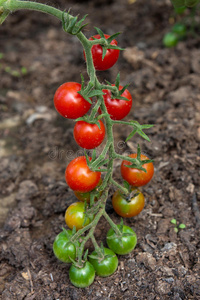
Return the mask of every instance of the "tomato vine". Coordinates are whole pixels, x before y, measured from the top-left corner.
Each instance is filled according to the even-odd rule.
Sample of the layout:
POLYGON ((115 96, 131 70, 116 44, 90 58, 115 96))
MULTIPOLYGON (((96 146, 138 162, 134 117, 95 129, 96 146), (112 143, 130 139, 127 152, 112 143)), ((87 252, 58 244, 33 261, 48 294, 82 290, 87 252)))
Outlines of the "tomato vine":
POLYGON ((0 23, 2 23, 10 13, 22 9, 35 10, 49 14, 59 19, 62 23, 64 31, 77 37, 82 45, 86 63, 89 80, 87 84, 81 74, 81 83, 68 82, 61 85, 57 90, 54 97, 55 109, 64 117, 76 120, 74 135, 75 139, 80 146, 86 149, 94 149, 90 158, 85 150, 85 156, 79 157, 70 162, 66 169, 65 176, 67 183, 81 201, 70 205, 66 211, 65 217, 66 223, 71 230, 64 229, 55 239, 53 249, 55 256, 63 262, 72 262, 69 273, 70 280, 76 287, 86 287, 94 281, 95 272, 101 276, 109 276, 117 269, 118 261, 116 254, 122 255, 130 252, 135 248, 137 240, 135 232, 129 227, 124 225, 122 219, 120 224, 116 225, 107 213, 105 207, 110 186, 114 185, 117 189, 117 201, 122 199, 126 209, 131 206, 132 210, 136 209, 131 215, 121 212, 121 216, 135 216, 144 208, 144 199, 137 187, 148 183, 152 178, 154 171, 152 160, 142 154, 139 145, 135 154, 128 156, 119 154, 115 151, 113 128, 115 124, 129 125, 133 128, 126 141, 130 139, 137 133, 146 140, 151 141, 143 130, 150 128, 154 125, 146 124, 142 125, 135 121, 121 121, 129 113, 132 106, 132 97, 126 86, 120 86, 120 75, 118 74, 114 84, 108 82, 104 84, 99 81, 96 74, 96 70, 105 70, 113 66, 117 61, 121 49, 117 44, 116 38, 119 33, 110 36, 103 33, 100 29, 95 27, 97 34, 88 39, 81 30, 88 24, 84 23, 86 16, 79 20, 68 12, 63 12, 53 7, 35 2, 12 0, 0 0, 0 23), (96 240, 94 234, 95 229, 101 217, 104 217, 111 227, 107 235, 107 244, 111 250, 99 245, 96 240), (124 186, 113 180, 113 164, 115 159, 122 159, 121 173, 124 180, 124 186), (85 244, 90 238, 96 250, 88 258, 88 251, 84 252, 85 244), (95 148, 100 145, 106 135, 106 142, 101 154, 97 157, 95 148), (86 114, 92 106, 90 114, 86 114), (137 202, 141 198, 143 202, 137 202))

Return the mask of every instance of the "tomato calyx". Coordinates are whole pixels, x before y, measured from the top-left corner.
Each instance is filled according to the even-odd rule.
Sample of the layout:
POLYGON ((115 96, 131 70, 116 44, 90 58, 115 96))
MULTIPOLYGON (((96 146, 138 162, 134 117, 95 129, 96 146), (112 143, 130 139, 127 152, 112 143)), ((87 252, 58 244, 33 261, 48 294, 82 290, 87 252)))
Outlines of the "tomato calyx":
POLYGON ((77 22, 78 18, 78 16, 74 17, 69 14, 70 12, 70 8, 67 13, 65 12, 63 12, 62 17, 62 26, 64 31, 72 35, 77 35, 83 28, 89 24, 90 23, 82 24, 85 20, 85 19, 88 15, 86 13, 82 19, 77 22))
POLYGON ((92 37, 92 40, 95 41, 97 40, 99 45, 101 46, 103 51, 102 54, 102 61, 105 57, 106 53, 108 49, 123 50, 125 49, 120 47, 119 47, 116 45, 111 45, 111 43, 121 32, 116 33, 107 38, 105 36, 101 29, 94 27, 99 35, 101 39, 101 40, 98 39, 94 37, 92 37))
POLYGON ((124 237, 134 236, 134 234, 133 233, 129 233, 123 232, 124 225, 123 220, 121 217, 121 221, 119 225, 117 225, 117 232, 115 227, 114 229, 113 227, 114 232, 113 235, 109 236, 107 236, 108 241, 109 240, 113 240, 118 239, 119 241, 119 243, 121 247, 123 246, 122 239, 124 237))
POLYGON ((126 84, 121 90, 120 87, 120 74, 119 72, 117 76, 114 84, 112 84, 108 81, 105 82, 108 84, 108 88, 111 92, 111 99, 115 99, 127 101, 130 101, 130 99, 128 99, 125 97, 121 96, 125 91, 128 88, 129 84, 126 84))
POLYGON ((139 145, 138 143, 137 150, 137 157, 135 158, 131 158, 129 161, 132 163, 129 165, 125 165, 125 167, 132 168, 144 171, 146 174, 147 172, 147 170, 141 166, 143 166, 143 165, 148 163, 152 163, 154 160, 149 159, 143 160, 141 160, 141 150, 139 145))

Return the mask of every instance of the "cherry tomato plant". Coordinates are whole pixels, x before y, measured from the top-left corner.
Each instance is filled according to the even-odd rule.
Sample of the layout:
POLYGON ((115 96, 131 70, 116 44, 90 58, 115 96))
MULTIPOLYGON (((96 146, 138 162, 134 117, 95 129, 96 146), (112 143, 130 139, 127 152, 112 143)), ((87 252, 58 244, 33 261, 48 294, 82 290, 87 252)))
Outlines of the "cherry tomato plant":
POLYGON ((174 23, 170 31, 165 34, 162 41, 164 46, 168 48, 172 48, 176 46, 179 42, 187 38, 188 35, 192 35, 195 36, 195 28, 196 24, 195 15, 197 11, 198 9, 199 11, 199 5, 200 0, 171 0, 172 3, 174 7, 174 12, 171 18, 171 19, 174 23))
POLYGON ((80 201, 72 204, 66 209, 65 218, 66 223, 70 230, 63 229, 56 237, 53 246, 53 251, 57 259, 65 263, 71 263, 69 278, 72 284, 78 287, 86 287, 93 283, 96 274, 103 277, 110 276, 117 270, 118 262, 117 255, 125 255, 131 252, 136 246, 137 238, 135 231, 128 226, 124 225, 122 218, 120 224, 115 224, 105 209, 108 193, 112 185, 116 190, 112 198, 113 208, 121 217, 132 217, 138 215, 144 207, 144 196, 138 188, 148 183, 152 179, 154 172, 152 160, 142 154, 139 144, 136 152, 128 156, 124 154, 117 154, 114 145, 114 128, 117 123, 133 128, 125 141, 131 140, 136 133, 145 140, 151 141, 144 131, 154 126, 150 124, 141 125, 135 120, 127 121, 123 120, 131 110, 134 98, 133 99, 127 85, 120 85, 120 75, 118 74, 114 83, 102 83, 98 80, 97 72, 111 68, 117 61, 121 50, 116 39, 119 33, 111 35, 104 34, 99 28, 95 28, 97 34, 88 39, 83 32, 85 25, 85 16, 80 20, 67 12, 63 12, 53 7, 36 2, 12 0, 0 0, 0 23, 2 23, 10 13, 20 9, 29 9, 47 13, 59 19, 65 32, 76 36, 83 47, 83 55, 85 59, 89 79, 86 83, 82 74, 79 83, 73 82, 62 83, 55 92, 54 101, 55 108, 62 117, 72 119, 76 122, 74 128, 74 138, 78 145, 84 149, 85 155, 74 158, 66 167, 65 176, 66 182, 80 201), (108 248, 96 241, 94 233, 97 225, 102 216, 111 225, 106 237, 108 248), (114 179, 114 159, 121 160, 121 184, 114 179), (94 246, 94 251, 89 255, 85 245, 90 238, 94 246), (104 142, 103 151, 97 156, 96 147, 100 146, 104 142), (92 154, 88 155, 87 149, 92 150, 92 154))

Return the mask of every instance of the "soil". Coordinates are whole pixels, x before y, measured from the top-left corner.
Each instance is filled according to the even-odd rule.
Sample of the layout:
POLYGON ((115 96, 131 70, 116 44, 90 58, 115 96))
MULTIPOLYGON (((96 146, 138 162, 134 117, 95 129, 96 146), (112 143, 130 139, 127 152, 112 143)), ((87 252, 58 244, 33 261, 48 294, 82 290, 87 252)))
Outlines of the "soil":
MULTIPOLYGON (((76 37, 68 35, 62 30, 61 25, 55 18, 36 12, 21 11, 9 16, 0 29, 0 171, 0 259, 0 298, 4 300, 13 299, 39 300, 66 299, 150 299, 200 299, 200 197, 199 184, 200 150, 200 27, 196 27, 196 36, 189 34, 186 40, 179 42, 177 48, 167 49, 162 46, 163 35, 170 30, 172 24, 182 17, 174 17, 172 5, 169 0, 133 1, 129 0, 99 1, 60 1, 51 1, 55 7, 68 10, 71 6, 71 12, 82 16, 87 13, 89 24, 84 31, 88 37, 95 33, 94 26, 99 27, 106 33, 123 32, 118 38, 119 45, 126 49, 121 55, 117 64, 110 70, 98 73, 100 80, 113 82, 120 70, 122 84, 130 83, 129 89, 133 96, 134 102, 133 108, 126 120, 133 119, 143 124, 149 123, 156 125, 147 131, 152 142, 147 142, 136 136, 126 143, 124 141, 132 129, 123 125, 114 127, 116 142, 116 152, 127 154, 135 151, 139 142, 143 153, 154 159, 155 173, 153 180, 146 186, 142 188, 146 201, 144 210, 136 218, 124 219, 124 223, 136 231, 138 238, 137 246, 132 253, 119 257, 119 267, 113 275, 107 278, 96 277, 94 282, 89 288, 79 289, 71 284, 68 276, 69 266, 59 262, 53 255, 52 246, 55 237, 64 225, 64 214, 68 205, 76 201, 74 194, 67 186, 64 179, 64 173, 66 166, 71 159, 83 153, 73 139, 73 121, 64 119, 55 111, 52 99, 58 86, 67 81, 80 81, 80 72, 86 77, 86 69, 81 47, 76 37), (171 219, 176 219, 179 224, 184 223, 186 227, 175 232, 171 219)), ((101 218, 95 234, 98 241, 106 244, 105 235, 110 226, 101 218)), ((121 218, 113 211, 111 203, 113 187, 110 191, 106 209, 114 222, 119 223, 121 218)), ((122 183, 119 170, 120 161, 115 161, 114 178, 122 183)), ((92 246, 88 243, 88 249, 92 251, 92 246)))

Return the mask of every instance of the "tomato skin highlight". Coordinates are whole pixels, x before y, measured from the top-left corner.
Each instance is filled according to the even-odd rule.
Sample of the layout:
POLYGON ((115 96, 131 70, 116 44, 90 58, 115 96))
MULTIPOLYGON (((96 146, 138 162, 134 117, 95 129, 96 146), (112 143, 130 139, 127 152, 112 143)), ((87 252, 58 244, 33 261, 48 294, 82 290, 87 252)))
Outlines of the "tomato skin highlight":
MULTIPOLYGON (((112 95, 110 90, 103 90, 103 91, 105 95, 103 95, 105 105, 107 109, 108 114, 110 114, 110 118, 113 120, 120 120, 127 116, 131 109, 132 105, 132 97, 129 91, 126 89, 121 96, 126 98, 130 101, 116 99, 112 99, 111 97, 112 95)), ((119 87, 119 91, 120 90, 124 87, 120 85, 119 87)))
POLYGON ((87 101, 79 94, 77 92, 81 90, 81 84, 74 82, 69 82, 62 84, 56 91, 56 92, 54 96, 54 104, 57 111, 64 117, 70 119, 75 119, 81 117, 86 114, 89 110, 91 106, 91 104, 87 101))
POLYGON ((94 251, 90 254, 97 257, 96 259, 89 257, 89 260, 90 262, 93 266, 95 270, 97 275, 102 277, 106 277, 112 275, 116 270, 118 266, 118 259, 116 255, 111 249, 107 248, 104 247, 104 252, 105 256, 107 255, 111 255, 112 257, 105 257, 103 260, 99 261, 97 252, 95 251, 94 251))
POLYGON ((65 172, 65 178, 67 183, 72 190, 82 192, 89 192, 93 190, 98 184, 100 180, 101 176, 101 172, 94 172, 89 169, 85 156, 81 156, 72 160, 68 165, 65 172))
MULTIPOLYGON (((55 256, 61 261, 67 263, 71 263, 70 256, 74 261, 76 257, 76 248, 74 244, 70 242, 65 232, 64 231, 60 233, 56 236, 56 237, 53 244, 53 251, 55 256)), ((72 231, 71 230, 67 230, 68 234, 71 235, 72 235, 72 231)))
MULTIPOLYGON (((112 67, 117 61, 119 57, 120 50, 116 49, 107 49, 106 54, 103 60, 102 61, 102 57, 103 51, 101 45, 97 44, 98 45, 93 45, 91 50, 93 59, 93 62, 95 69, 101 71, 106 70, 112 67)), ((90 38, 89 39, 89 40, 93 40, 93 37, 97 39, 99 39, 101 38, 99 34, 97 34, 90 38)), ((110 44, 113 45, 117 45, 117 41, 115 40, 116 39, 112 40, 110 44)), ((105 33, 105 38, 107 39, 111 36, 106 34, 105 33)), ((84 52, 84 56, 85 58, 85 54, 84 52)))
POLYGON ((73 265, 70 268, 69 273, 69 277, 72 284, 76 287, 80 288, 84 288, 89 286, 93 283, 95 276, 95 272, 94 268, 91 263, 87 261, 83 267, 81 268, 79 268, 73 265))
POLYGON ((74 129, 74 136, 75 140, 80 147, 87 149, 93 149, 99 146, 102 142, 105 136, 105 127, 102 121, 100 120, 99 119, 100 128, 95 124, 91 124, 84 121, 78 121, 75 126, 74 129))
POLYGON ((114 209, 116 213, 122 217, 124 217, 128 218, 133 217, 137 215, 143 210, 145 203, 144 195, 137 189, 132 189, 133 192, 134 190, 134 194, 140 193, 139 194, 127 201, 120 193, 119 189, 115 192, 112 198, 112 204, 114 209))
POLYGON ((88 225, 91 221, 88 217, 85 221, 85 210, 84 203, 82 202, 75 202, 68 207, 65 213, 65 221, 68 227, 72 230, 75 225, 77 231, 82 228, 88 225))
MULTIPOLYGON (((147 172, 146 173, 143 171, 138 169, 125 167, 127 166, 125 165, 131 165, 131 162, 124 160, 121 165, 121 174, 124 180, 126 180, 131 186, 138 187, 145 185, 152 179, 154 172, 154 167, 152 162, 144 164, 142 167, 146 169, 147 172)), ((141 155, 141 160, 144 160, 149 159, 148 157, 142 154, 141 155)), ((130 154, 129 157, 134 158, 138 157, 136 153, 132 153, 134 154, 130 154)))
MULTIPOLYGON (((119 255, 125 255, 131 252, 135 247, 137 243, 137 237, 135 233, 129 226, 123 225, 123 233, 128 233, 132 235, 128 236, 123 236, 119 238, 116 234, 112 228, 110 228, 107 234, 107 243, 110 249, 115 253, 119 255), (111 237, 115 237, 111 239, 108 238, 111 237)), ((116 225, 118 226, 119 229, 120 227, 120 225, 116 225)))

